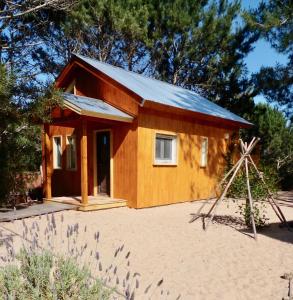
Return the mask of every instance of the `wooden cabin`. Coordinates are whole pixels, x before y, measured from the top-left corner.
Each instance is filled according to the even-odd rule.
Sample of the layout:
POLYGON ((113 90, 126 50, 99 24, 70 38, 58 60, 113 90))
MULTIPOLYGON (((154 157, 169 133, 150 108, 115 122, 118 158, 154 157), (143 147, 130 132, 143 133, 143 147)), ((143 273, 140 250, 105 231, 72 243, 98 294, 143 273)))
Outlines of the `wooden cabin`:
POLYGON ((52 122, 44 125, 43 148, 43 170, 45 177, 44 190, 46 199, 52 201, 75 201, 84 210, 126 205, 133 208, 141 208, 209 198, 215 194, 215 187, 225 168, 225 156, 230 138, 242 128, 250 127, 251 123, 206 99, 195 92, 157 80, 153 79, 83 56, 73 54, 70 61, 56 80, 56 86, 64 91, 64 102, 62 106, 54 108, 52 115, 52 122))

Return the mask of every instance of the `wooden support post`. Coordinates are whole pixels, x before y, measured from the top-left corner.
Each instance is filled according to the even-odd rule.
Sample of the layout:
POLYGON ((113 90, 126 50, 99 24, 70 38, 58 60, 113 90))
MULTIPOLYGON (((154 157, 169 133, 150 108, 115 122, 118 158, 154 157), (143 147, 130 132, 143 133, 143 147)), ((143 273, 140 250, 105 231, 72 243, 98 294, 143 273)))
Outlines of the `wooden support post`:
POLYGON ((237 166, 237 167, 234 171, 234 172, 226 186, 220 197, 217 199, 208 212, 206 216, 207 218, 210 214, 212 216, 205 227, 206 230, 208 226, 213 220, 214 216, 216 212, 216 209, 218 205, 225 197, 227 193, 227 192, 231 185, 240 168, 242 163, 242 160, 237 166))
POLYGON ((45 160, 45 186, 45 195, 46 199, 51 199, 52 197, 51 179, 52 173, 52 149, 51 140, 49 134, 50 125, 48 124, 44 124, 44 140, 45 160))
POLYGON ((258 175, 264 186, 266 188, 269 195, 268 200, 275 213, 281 222, 287 226, 289 229, 289 226, 285 217, 277 201, 274 199, 272 194, 260 173, 251 156, 249 155, 248 157, 258 175))
POLYGON ((88 172, 87 153, 87 122, 86 120, 82 120, 82 128, 80 144, 81 152, 81 203, 85 206, 88 202, 88 172))

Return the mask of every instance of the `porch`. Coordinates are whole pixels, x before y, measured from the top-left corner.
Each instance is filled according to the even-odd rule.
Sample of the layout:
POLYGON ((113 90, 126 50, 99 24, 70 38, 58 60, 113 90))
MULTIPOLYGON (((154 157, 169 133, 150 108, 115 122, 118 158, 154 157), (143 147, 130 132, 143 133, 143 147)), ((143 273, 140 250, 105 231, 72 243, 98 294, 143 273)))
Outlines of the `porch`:
POLYGON ((51 199, 44 199, 45 204, 46 203, 59 203, 72 205, 77 207, 77 210, 84 211, 90 211, 106 209, 114 208, 123 207, 127 205, 127 201, 122 199, 117 199, 106 196, 100 195, 96 195, 98 196, 88 196, 87 202, 85 205, 82 201, 82 197, 80 196, 75 196, 69 197, 71 196, 52 197, 51 199))
POLYGON ((44 124, 43 139, 43 165, 45 202, 69 204, 76 206, 78 210, 87 211, 126 206, 126 199, 124 190, 125 175, 121 167, 125 162, 120 153, 125 153, 125 140, 132 122, 132 117, 105 103, 96 99, 64 93, 65 98, 63 108, 57 107, 52 113, 52 122, 44 124), (114 172, 114 160, 116 165, 116 172, 114 172), (85 106, 86 109, 76 109, 85 106))

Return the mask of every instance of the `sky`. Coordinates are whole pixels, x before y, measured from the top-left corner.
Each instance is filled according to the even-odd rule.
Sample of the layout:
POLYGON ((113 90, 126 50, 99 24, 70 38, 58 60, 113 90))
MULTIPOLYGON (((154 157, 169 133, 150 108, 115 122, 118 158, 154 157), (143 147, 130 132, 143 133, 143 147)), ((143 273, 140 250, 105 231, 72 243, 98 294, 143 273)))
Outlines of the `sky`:
MULTIPOLYGON (((286 56, 278 53, 275 49, 272 48, 268 42, 263 39, 254 44, 254 50, 247 56, 245 60, 249 73, 255 73, 260 70, 261 66, 273 66, 277 63, 286 64, 288 60, 286 56)), ((256 0, 242 0, 242 8, 247 9, 252 8, 256 8, 260 1, 256 0)), ((260 95, 255 97, 255 102, 257 103, 261 102, 265 102, 265 98, 260 95)))

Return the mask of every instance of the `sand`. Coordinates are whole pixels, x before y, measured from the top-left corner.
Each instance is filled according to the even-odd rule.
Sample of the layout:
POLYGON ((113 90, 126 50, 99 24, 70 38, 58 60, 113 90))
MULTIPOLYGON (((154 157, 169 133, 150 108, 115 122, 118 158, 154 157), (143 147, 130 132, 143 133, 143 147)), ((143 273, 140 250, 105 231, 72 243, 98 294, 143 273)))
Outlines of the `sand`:
MULTIPOLYGON (((126 289, 123 285, 123 277, 130 269, 130 289, 135 286, 135 281, 132 277, 134 272, 139 272, 139 287, 135 290, 136 299, 246 299, 267 299, 280 299, 287 296, 288 290, 288 282, 280 277, 286 272, 293 272, 293 231, 278 227, 278 220, 269 207, 267 208, 270 226, 259 232, 257 243, 236 218, 240 216, 236 212, 239 204, 225 201, 219 208, 217 221, 210 225, 207 231, 203 231, 201 220, 189 224, 190 214, 195 213, 203 202, 192 202, 138 210, 126 208, 121 208, 92 212, 86 212, 68 211, 54 214, 56 218, 57 236, 53 243, 57 251, 66 251, 66 241, 61 247, 60 244, 66 233, 67 224, 79 223, 79 232, 78 239, 87 243, 87 249, 91 249, 94 253, 98 249, 103 265, 103 269, 100 273, 106 272, 105 266, 118 265, 120 280, 118 290, 122 291, 126 289), (113 252, 124 243, 124 249, 113 259, 113 252), (93 236, 97 229, 100 233, 98 246, 93 236), (145 290, 151 282, 153 284, 145 295, 145 290), (164 282, 156 287, 162 277, 164 282), (129 250, 131 255, 125 259, 129 250), (64 218, 63 224, 60 218, 64 218), (86 231, 82 228, 86 225, 86 231)), ((293 198, 291 193, 288 199, 282 202, 282 209, 288 220, 293 220, 293 198)), ((0 225, 21 234, 24 225, 21 220, 13 223, 4 223, 0 225)), ((45 217, 25 219, 25 224, 31 224, 36 220, 42 227, 47 222, 45 217)), ((110 287, 116 284, 114 279, 107 283, 110 287)), ((205 211, 210 207, 206 205, 205 211)), ((45 238, 42 234, 40 239, 45 238)), ((90 268, 94 265, 89 263, 90 268)))

